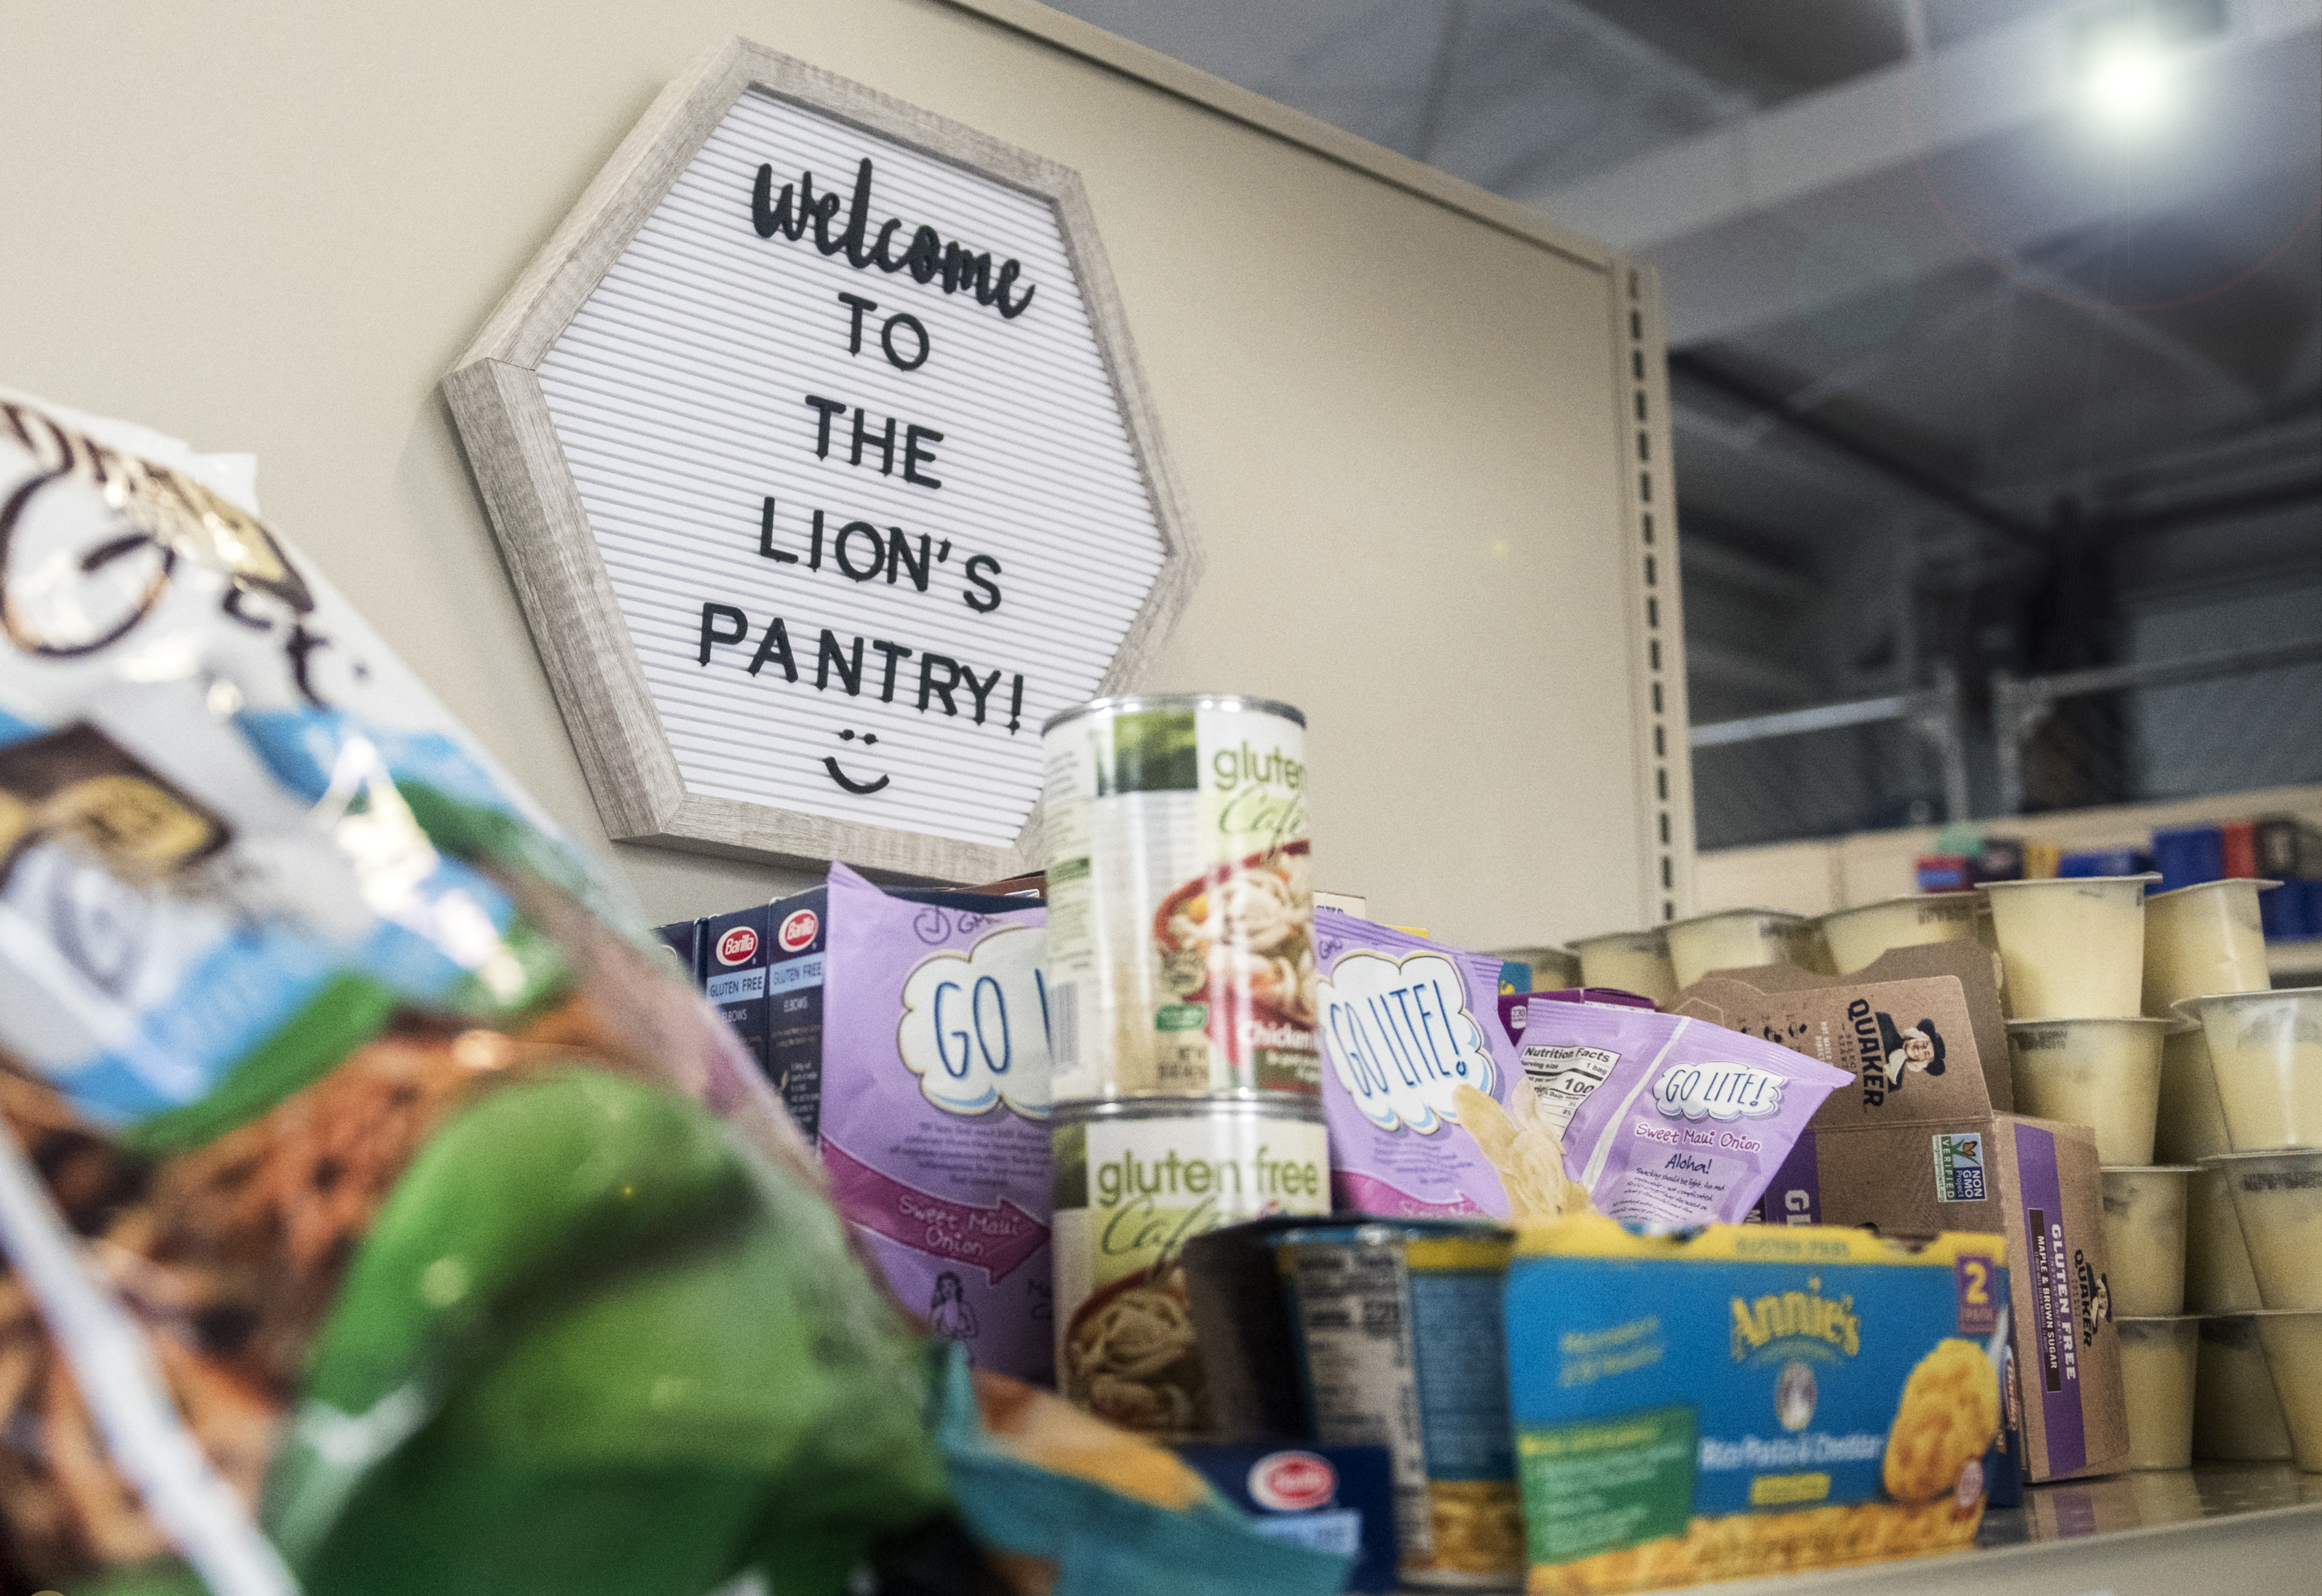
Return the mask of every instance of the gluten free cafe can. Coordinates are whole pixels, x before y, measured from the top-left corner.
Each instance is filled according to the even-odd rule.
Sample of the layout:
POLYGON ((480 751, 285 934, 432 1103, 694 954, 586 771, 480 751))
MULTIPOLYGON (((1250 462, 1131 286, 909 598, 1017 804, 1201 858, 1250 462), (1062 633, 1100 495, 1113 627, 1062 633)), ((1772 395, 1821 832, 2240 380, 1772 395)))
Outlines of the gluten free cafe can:
POLYGON ((1207 1383, 1192 1315, 1182 1252, 1188 1239, 1227 1225, 1275 1214, 1322 1216, 1330 1209, 1327 1139, 1320 1102, 1299 1095, 1254 1092, 1211 1099, 1151 1097, 1055 1105, 1052 1112, 1056 1183, 1052 1235, 1056 1291, 1057 1377, 1064 1394, 1081 1406, 1125 1427, 1159 1435, 1199 1436, 1210 1429, 1207 1383))
POLYGON ((1269 1090, 1320 1094, 1321 1071, 1302 714, 1286 705, 1226 694, 1101 699, 1050 719, 1044 729, 1048 1011, 1056 1101, 1157 1094, 1269 1090))

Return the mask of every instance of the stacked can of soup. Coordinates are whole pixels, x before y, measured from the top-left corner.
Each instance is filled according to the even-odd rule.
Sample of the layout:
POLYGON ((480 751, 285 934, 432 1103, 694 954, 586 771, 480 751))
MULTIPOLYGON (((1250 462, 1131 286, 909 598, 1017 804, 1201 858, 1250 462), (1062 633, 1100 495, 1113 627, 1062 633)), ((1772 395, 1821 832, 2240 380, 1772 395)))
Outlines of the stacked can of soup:
POLYGON ((1054 1074, 1056 1380, 1066 1395, 1102 1417, 1147 1433, 1194 1436, 1209 1430, 1208 1390, 1189 1303, 1182 1252, 1188 1239, 1220 1226, 1269 1215, 1327 1215, 1331 1198, 1321 1102, 1303 716, 1289 705, 1226 694, 1101 699, 1054 717, 1044 729, 1048 941, 1045 985, 1054 1074))
POLYGON ((2109 1307, 2121 1338, 2133 1468, 2185 1468, 2193 1456, 2297 1459, 2306 1470, 2322 1469, 2322 991, 2269 991, 2258 894, 2273 884, 2231 878, 2148 896, 2149 876, 2057 878, 1991 884, 1991 907, 2015 1015, 2008 1027, 2016 1106, 2027 1114, 2093 1126, 2103 1167, 2109 1307))

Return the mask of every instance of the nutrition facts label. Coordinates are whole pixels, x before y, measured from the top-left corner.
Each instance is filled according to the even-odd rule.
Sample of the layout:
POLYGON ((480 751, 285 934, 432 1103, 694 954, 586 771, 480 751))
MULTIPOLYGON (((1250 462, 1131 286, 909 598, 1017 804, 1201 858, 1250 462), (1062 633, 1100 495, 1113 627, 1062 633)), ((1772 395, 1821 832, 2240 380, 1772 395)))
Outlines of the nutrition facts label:
POLYGON ((1385 1445, 1392 1456, 1398 1535, 1403 1563, 1424 1562, 1431 1550, 1431 1521, 1416 1378, 1406 1314, 1405 1267, 1400 1243, 1311 1243, 1293 1246, 1295 1291, 1318 1438, 1328 1445, 1385 1445))
POLYGON ((1560 1138, 1581 1103, 1605 1079, 1622 1056, 1613 1050, 1583 1045, 1534 1044, 1523 1048, 1521 1061, 1525 1076, 1535 1089, 1540 1116, 1560 1138))

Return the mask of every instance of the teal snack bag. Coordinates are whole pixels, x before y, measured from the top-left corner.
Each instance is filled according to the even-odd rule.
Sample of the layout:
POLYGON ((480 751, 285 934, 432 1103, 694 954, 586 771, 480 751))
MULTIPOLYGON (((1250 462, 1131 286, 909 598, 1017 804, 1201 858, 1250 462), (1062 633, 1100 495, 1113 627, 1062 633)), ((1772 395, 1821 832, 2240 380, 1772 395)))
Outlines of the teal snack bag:
POLYGON ((1188 1464, 1154 1442, 1102 1423, 1053 1395, 997 1374, 970 1370, 964 1352, 954 1345, 940 1363, 933 1418, 960 1518, 979 1544, 1018 1560, 1016 1588, 1058 1596, 1116 1596, 1121 1592, 1167 1591, 1173 1596, 1331 1596, 1342 1590, 1355 1558, 1267 1536, 1188 1464))
POLYGON ((1644 1237, 1595 1215, 1525 1229, 1509 1272, 1505 1306, 1511 1403, 1534 1592, 1614 1592, 1857 1564, 1969 1546, 1984 1513, 1992 1447, 1999 1434, 2008 1308, 2003 1241, 1996 1236, 1947 1234, 1917 1251, 1847 1228, 1714 1225, 1678 1236, 1644 1237))

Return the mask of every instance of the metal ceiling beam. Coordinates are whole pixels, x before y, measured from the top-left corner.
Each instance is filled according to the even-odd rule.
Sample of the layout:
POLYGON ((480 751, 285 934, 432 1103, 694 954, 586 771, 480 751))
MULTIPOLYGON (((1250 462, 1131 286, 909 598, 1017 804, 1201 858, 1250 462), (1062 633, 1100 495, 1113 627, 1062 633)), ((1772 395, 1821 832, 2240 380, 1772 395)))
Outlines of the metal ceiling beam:
POLYGON ((1686 643, 1686 663, 1693 695, 1698 700, 1705 682, 1728 691, 1767 699, 1793 702, 1815 696, 1820 690, 1814 678, 1805 671, 1770 660, 1755 652, 1720 643, 1705 637, 1689 636, 1686 643))
POLYGON ((1974 523, 2029 548, 2045 547, 2043 529, 1830 420, 1691 351, 1673 350, 1668 358, 1672 376, 1684 378, 1767 415, 1892 482, 1961 514, 1974 523))
POLYGON ((1680 506, 1680 571, 1689 591, 1696 580, 1713 582, 1786 604, 1800 603, 1813 592, 1815 584, 1808 574, 1704 534, 1697 517, 1688 517, 1680 506))
POLYGON ((2311 479, 2275 484, 2242 492, 2103 515, 2103 519, 2118 523, 2138 531, 2153 531, 2251 517, 2322 500, 2322 479, 2311 479))
POLYGON ((2106 140, 2090 131, 2075 74, 2081 15, 2071 8, 2043 13, 1680 143, 1556 191, 1522 197, 1560 222, 1652 259, 1663 270, 1672 343, 1723 338, 1816 307, 1801 292, 1832 301, 1900 286, 1979 253, 1996 261, 2120 216, 2196 204, 2240 181, 2309 164, 2322 133, 2322 0, 2261 0, 2230 8, 2226 32, 2182 47, 2180 124, 2133 146, 2106 140), (1816 273, 1823 284, 1800 283, 1801 249, 1815 239, 1845 252, 1849 271, 1816 273), (1887 233, 1900 249, 1863 246, 1864 224, 1887 233), (1972 246, 1937 207, 1938 195, 1953 209, 1972 246))
POLYGON ((1431 159, 1440 131, 1460 40, 1465 0, 1443 0, 1437 49, 1422 103, 1412 152, 1414 159, 1426 162, 1431 159))

